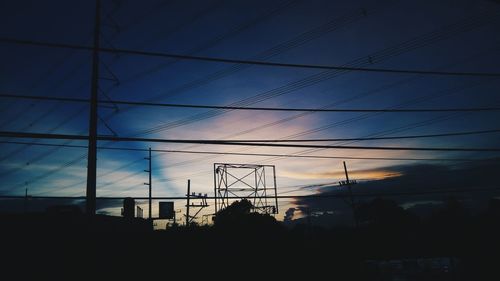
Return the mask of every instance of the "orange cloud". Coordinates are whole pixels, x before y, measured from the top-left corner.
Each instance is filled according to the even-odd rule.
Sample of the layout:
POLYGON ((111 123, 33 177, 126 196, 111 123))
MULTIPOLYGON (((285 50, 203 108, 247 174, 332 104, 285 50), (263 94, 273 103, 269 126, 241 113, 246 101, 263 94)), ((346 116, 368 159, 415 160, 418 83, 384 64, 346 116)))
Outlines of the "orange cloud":
MULTIPOLYGON (((378 180, 393 177, 401 176, 400 172, 383 169, 367 169, 365 170, 357 170, 349 171, 349 176, 351 179, 364 180, 378 180)), ((334 171, 317 172, 303 173, 298 173, 294 172, 292 173, 285 173, 287 177, 301 179, 341 179, 345 178, 345 173, 341 170, 336 170, 334 171)))

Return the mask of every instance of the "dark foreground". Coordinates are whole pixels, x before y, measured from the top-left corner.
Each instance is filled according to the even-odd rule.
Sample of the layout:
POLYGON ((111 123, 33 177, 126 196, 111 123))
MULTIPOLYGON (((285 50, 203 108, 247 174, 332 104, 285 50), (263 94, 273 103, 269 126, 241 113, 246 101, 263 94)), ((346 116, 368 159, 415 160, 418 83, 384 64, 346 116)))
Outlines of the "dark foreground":
POLYGON ((278 224, 256 226, 249 223, 240 223, 232 226, 214 227, 173 228, 165 231, 152 231, 151 224, 142 219, 126 220, 122 218, 101 216, 90 219, 84 216, 56 216, 44 214, 26 215, 0 215, 2 250, 2 276, 14 276, 16 280, 48 277, 69 280, 111 277, 115 279, 120 277, 141 278, 156 276, 162 279, 192 278, 196 277, 232 279, 244 277, 268 279, 276 276, 281 279, 291 277, 297 278, 343 280, 499 280, 500 262, 500 231, 498 218, 475 220, 460 224, 415 226, 362 226, 357 229, 325 229, 303 226, 288 229, 278 224))

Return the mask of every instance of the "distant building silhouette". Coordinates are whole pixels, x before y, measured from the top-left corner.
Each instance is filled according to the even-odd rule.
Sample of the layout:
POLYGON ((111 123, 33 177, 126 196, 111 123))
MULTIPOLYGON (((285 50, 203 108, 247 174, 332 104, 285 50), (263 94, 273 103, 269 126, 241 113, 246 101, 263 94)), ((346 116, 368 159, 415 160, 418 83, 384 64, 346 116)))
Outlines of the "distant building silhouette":
POLYGON ((135 200, 132 198, 128 197, 124 199, 123 204, 122 212, 122 216, 126 218, 134 218, 135 216, 135 200))

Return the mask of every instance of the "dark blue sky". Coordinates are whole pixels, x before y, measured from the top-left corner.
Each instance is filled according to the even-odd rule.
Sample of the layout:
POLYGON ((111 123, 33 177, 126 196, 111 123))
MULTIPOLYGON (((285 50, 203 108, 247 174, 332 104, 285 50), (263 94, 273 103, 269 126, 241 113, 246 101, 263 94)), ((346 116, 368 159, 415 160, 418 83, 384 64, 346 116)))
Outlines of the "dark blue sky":
MULTIPOLYGON (((493 1, 167 1, 105 1, 103 5, 102 46, 195 55, 280 62, 404 69, 480 72, 500 72, 500 5, 493 1)), ((101 76, 111 77, 110 70, 120 83, 100 79, 100 88, 111 99, 218 105, 236 104, 257 106, 363 108, 439 108, 500 106, 500 80, 492 78, 429 76, 420 75, 332 71, 240 65, 123 55, 101 54, 101 76)), ((361 137, 377 134, 398 135, 426 134, 493 129, 498 128, 499 113, 316 113, 312 114, 238 111, 225 112, 202 109, 134 107, 120 106, 120 112, 101 107, 98 113, 119 136, 209 139, 255 139, 361 137)), ((88 98, 90 93, 91 53, 87 51, 59 49, 0 43, 0 93, 11 94, 88 98)), ((277 165, 278 185, 284 190, 297 185, 333 182, 342 178, 341 159, 279 159, 243 156, 209 156, 167 153, 154 155, 154 195, 183 195, 187 178, 192 180, 194 191, 212 192, 212 162, 263 163, 277 165)), ((85 190, 85 149, 0 144, 0 194, 20 195, 27 186, 33 195, 83 195, 85 190)), ((0 37, 86 45, 91 45, 94 16, 94 1, 2 1, 0 5, 0 37)), ((85 134, 87 130, 88 112, 86 105, 57 102, 17 100, 1 98, 1 131, 85 134)), ((100 150, 98 156, 98 196, 146 196, 147 173, 140 172, 147 167, 143 153, 100 150)), ((426 139, 359 142, 359 145, 459 147, 499 147, 500 134, 426 139)), ((334 156, 451 158, 455 157, 479 158, 499 156, 491 153, 450 153, 319 150, 310 154, 334 156)), ((349 166, 360 179, 375 179, 388 176, 378 173, 385 168, 409 163, 402 161, 372 161, 350 160, 349 166)), ((153 148, 274 153, 303 153, 304 149, 284 149, 223 147, 155 144, 153 148)), ((101 143, 100 145, 147 148, 147 143, 101 143)), ((99 134, 112 134, 101 121, 99 134)), ((68 143, 85 145, 84 141, 68 143)))

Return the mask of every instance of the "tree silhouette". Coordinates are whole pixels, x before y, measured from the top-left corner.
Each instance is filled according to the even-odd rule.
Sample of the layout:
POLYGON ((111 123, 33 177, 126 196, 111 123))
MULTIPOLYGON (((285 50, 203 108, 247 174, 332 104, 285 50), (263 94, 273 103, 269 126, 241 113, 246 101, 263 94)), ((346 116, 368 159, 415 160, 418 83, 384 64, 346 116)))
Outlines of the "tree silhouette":
POLYGON ((242 200, 233 202, 232 204, 216 213, 214 223, 215 227, 228 229, 249 231, 250 230, 254 231, 263 230, 270 231, 281 228, 281 225, 277 222, 275 218, 268 214, 260 214, 256 212, 252 212, 253 208, 253 204, 247 199, 242 199, 242 200))
POLYGON ((250 214, 251 211, 253 206, 251 202, 250 201, 246 199, 241 199, 243 200, 233 202, 233 203, 224 209, 221 210, 217 212, 216 217, 216 223, 220 223, 221 221, 234 220, 240 219, 246 215, 250 214))
POLYGON ((470 218, 466 208, 464 207, 462 203, 455 198, 448 198, 444 203, 443 207, 434 212, 430 218, 430 222, 433 226, 446 232, 451 232, 458 231, 458 229, 463 228, 470 218))
POLYGON ((381 198, 377 198, 369 202, 359 205, 356 211, 358 218, 362 223, 370 225, 374 225, 384 227, 390 227, 390 228, 406 226, 412 224, 416 223, 416 218, 415 216, 398 205, 395 201, 381 198))

